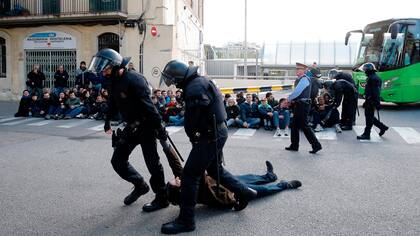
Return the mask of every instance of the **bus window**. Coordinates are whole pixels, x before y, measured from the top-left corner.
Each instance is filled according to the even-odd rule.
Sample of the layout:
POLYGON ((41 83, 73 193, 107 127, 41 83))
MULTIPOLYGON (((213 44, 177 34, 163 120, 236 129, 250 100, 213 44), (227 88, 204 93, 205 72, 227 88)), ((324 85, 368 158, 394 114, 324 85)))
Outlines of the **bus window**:
POLYGON ((408 33, 407 33, 405 50, 404 59, 404 65, 407 66, 415 63, 419 63, 420 61, 420 25, 410 25, 408 28, 408 33))
POLYGON ((384 35, 383 48, 380 61, 380 69, 383 70, 387 70, 392 69, 398 67, 399 58, 401 57, 403 47, 404 39, 404 34, 399 32, 396 39, 392 39, 390 33, 385 33, 384 35))

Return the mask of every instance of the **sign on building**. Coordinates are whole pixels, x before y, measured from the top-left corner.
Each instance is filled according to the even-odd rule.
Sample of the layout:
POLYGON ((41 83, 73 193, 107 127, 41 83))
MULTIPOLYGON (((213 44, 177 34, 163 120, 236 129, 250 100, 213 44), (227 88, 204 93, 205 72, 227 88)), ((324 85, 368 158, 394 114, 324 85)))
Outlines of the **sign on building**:
POLYGON ((76 49, 76 38, 69 34, 62 32, 54 31, 49 32, 38 32, 31 35, 25 38, 23 46, 25 50, 44 49, 76 49))

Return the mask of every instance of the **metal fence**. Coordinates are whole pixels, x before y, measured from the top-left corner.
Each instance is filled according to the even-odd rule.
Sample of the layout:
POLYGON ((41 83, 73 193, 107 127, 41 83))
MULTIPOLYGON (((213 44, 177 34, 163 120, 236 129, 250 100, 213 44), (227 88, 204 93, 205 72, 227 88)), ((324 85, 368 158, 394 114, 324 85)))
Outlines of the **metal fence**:
POLYGON ((25 76, 33 69, 34 65, 40 65, 40 69, 46 75, 46 80, 43 85, 48 88, 54 88, 54 75, 60 65, 64 65, 64 69, 68 72, 69 76, 68 87, 74 87, 75 83, 75 75, 77 67, 76 59, 77 59, 75 50, 26 50, 26 72, 25 76))
POLYGON ((127 0, 3 0, 0 9, 0 17, 17 16, 26 16, 49 15, 58 15, 81 14, 103 13, 110 12, 120 12, 127 13, 127 0))

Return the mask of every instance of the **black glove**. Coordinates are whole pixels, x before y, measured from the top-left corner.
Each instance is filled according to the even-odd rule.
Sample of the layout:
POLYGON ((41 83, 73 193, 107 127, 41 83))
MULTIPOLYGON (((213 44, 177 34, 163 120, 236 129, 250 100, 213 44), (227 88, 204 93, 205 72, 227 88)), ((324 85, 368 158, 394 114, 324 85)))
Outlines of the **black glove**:
POLYGON ((165 128, 164 126, 160 126, 162 127, 158 129, 157 132, 157 139, 161 140, 166 141, 168 137, 168 133, 165 128))
POLYGON ((105 121, 104 127, 104 131, 106 132, 111 129, 110 121, 105 121))

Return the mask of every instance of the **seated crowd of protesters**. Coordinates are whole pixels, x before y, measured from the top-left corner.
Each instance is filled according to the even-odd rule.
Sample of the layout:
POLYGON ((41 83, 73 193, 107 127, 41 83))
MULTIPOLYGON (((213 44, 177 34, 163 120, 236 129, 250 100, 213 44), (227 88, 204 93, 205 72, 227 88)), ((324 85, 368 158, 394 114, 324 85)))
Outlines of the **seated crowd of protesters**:
POLYGON ((184 114, 185 110, 184 103, 182 97, 182 91, 178 89, 175 93, 171 90, 163 90, 157 89, 153 91, 152 100, 154 104, 166 125, 167 126, 184 126, 184 114))
POLYGON ((14 115, 17 117, 35 117, 49 119, 56 119, 87 118, 99 120, 104 119, 108 108, 107 102, 108 96, 107 90, 102 89, 98 91, 87 88, 73 89, 64 88, 64 90, 57 95, 48 88, 44 88, 41 98, 35 93, 30 94, 28 90, 24 90, 19 105, 18 112, 14 115))

